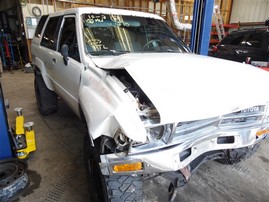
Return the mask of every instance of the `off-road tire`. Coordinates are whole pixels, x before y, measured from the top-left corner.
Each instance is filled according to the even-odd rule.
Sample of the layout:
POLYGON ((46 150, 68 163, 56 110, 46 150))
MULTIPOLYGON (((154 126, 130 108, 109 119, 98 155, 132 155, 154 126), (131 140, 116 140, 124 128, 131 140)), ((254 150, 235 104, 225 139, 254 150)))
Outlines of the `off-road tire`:
POLYGON ((35 70, 35 81, 34 79, 35 94, 39 112, 43 115, 50 115, 56 113, 58 108, 58 102, 57 95, 52 91, 47 88, 41 74, 39 70, 35 70))
POLYGON ((142 180, 141 176, 122 175, 118 175, 106 176, 102 175, 99 165, 100 159, 97 148, 90 145, 90 141, 88 139, 88 135, 84 139, 84 157, 87 176, 89 185, 90 201, 95 202, 123 202, 128 201, 141 202, 143 201, 143 197, 142 180))

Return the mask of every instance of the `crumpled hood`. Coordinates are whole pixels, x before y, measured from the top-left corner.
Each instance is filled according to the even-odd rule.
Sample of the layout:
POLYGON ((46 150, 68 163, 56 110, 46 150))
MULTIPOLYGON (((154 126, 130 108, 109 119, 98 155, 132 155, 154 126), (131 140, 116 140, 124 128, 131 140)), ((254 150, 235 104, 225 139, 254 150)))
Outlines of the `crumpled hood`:
MULTIPOLYGON (((269 73, 256 67, 235 62, 187 53, 183 54, 175 53, 142 53, 140 54, 127 54, 119 56, 105 64, 99 64, 101 68, 110 69, 125 68, 149 98, 160 113, 162 123, 166 123, 186 121, 202 119, 219 116, 257 105, 264 104, 269 101, 269 94, 268 90, 269 82, 269 73)), ((97 65, 99 61, 95 61, 97 65)))

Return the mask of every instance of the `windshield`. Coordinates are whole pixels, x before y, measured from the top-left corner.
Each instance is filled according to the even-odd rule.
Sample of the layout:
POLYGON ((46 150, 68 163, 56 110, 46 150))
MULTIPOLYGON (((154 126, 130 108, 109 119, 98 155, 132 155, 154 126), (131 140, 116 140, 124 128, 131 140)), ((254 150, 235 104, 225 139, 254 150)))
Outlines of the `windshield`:
POLYGON ((126 53, 157 52, 189 52, 189 49, 164 21, 150 18, 131 16, 118 15, 96 14, 85 14, 82 16, 83 20, 83 25, 84 39, 86 52, 92 55, 114 55, 126 53))

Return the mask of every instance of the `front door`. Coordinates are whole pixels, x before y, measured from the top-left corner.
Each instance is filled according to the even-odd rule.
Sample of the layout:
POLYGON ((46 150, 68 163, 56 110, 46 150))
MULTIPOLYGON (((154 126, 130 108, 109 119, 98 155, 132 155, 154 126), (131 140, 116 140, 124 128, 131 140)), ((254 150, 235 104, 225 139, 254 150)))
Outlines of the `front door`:
POLYGON ((53 63, 53 67, 51 76, 54 81, 55 87, 57 92, 61 97, 65 99, 65 100, 74 111, 78 113, 78 97, 80 81, 80 74, 83 69, 83 65, 80 61, 80 51, 78 47, 77 41, 76 20, 75 16, 65 16, 62 21, 58 43, 58 50, 52 59, 53 63), (63 57, 61 54, 61 48, 63 45, 67 45, 69 49, 68 53, 67 62, 65 62, 63 57))

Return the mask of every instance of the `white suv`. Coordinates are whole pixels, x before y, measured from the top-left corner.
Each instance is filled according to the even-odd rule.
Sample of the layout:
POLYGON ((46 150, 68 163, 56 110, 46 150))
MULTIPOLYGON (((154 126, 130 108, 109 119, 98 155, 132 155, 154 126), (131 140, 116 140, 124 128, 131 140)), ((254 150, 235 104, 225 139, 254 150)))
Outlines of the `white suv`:
POLYGON ((32 43, 32 56, 35 67, 35 87, 37 103, 41 114, 48 115, 57 112, 57 96, 60 96, 81 119, 86 122, 88 129, 84 144, 86 165, 90 183, 92 201, 141 201, 143 197, 142 180, 162 174, 172 180, 169 189, 173 200, 177 188, 183 186, 201 163, 211 159, 217 159, 223 162, 234 163, 254 152, 261 141, 268 134, 269 120, 269 112, 268 108, 269 94, 265 92, 263 86, 269 86, 269 74, 252 66, 193 54, 161 17, 151 14, 117 9, 97 8, 77 8, 42 16, 32 43))

